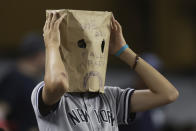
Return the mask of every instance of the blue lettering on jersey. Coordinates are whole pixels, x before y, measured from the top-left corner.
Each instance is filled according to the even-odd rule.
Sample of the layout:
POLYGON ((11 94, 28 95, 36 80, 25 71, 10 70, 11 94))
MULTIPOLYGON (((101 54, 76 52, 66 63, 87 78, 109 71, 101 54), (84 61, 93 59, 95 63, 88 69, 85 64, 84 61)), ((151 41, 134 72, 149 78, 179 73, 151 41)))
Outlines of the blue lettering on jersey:
POLYGON ((75 109, 77 110, 72 110, 72 113, 69 112, 68 114, 72 121, 75 126, 76 124, 82 122, 80 121, 84 122, 88 122, 89 115, 88 115, 87 111, 83 111, 82 109, 75 109))
MULTIPOLYGON (((87 111, 82 109, 76 109, 74 110, 70 111, 72 112, 68 112, 68 115, 74 125, 76 125, 81 122, 89 122, 90 117, 87 111)), ((99 110, 94 109, 94 115, 97 117, 94 117, 98 119, 96 120, 100 123, 104 122, 106 123, 110 123, 113 127, 114 123, 114 116, 112 112, 113 111, 106 110, 102 110, 104 109, 97 111, 99 110)))

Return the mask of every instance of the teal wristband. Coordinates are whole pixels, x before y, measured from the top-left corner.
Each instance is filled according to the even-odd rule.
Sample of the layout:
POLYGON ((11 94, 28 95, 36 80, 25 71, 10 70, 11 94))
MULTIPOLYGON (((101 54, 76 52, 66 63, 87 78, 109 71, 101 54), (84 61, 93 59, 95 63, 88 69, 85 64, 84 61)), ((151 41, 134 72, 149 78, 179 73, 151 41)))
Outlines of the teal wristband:
POLYGON ((125 46, 124 44, 124 46, 119 49, 121 50, 117 50, 119 51, 114 55, 116 56, 120 56, 121 53, 124 52, 125 49, 130 47, 126 44, 125 46))

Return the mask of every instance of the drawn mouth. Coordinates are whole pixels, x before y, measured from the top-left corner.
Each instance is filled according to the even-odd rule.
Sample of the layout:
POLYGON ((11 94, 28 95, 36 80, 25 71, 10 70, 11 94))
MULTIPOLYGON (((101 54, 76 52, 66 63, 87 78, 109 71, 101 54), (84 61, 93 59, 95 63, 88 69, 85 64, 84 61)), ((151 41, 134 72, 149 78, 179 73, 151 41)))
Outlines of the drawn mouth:
POLYGON ((99 73, 99 72, 92 71, 88 73, 87 73, 84 78, 84 88, 87 88, 87 83, 89 79, 89 78, 93 77, 97 77, 99 81, 99 91, 103 86, 103 82, 101 77, 99 73))

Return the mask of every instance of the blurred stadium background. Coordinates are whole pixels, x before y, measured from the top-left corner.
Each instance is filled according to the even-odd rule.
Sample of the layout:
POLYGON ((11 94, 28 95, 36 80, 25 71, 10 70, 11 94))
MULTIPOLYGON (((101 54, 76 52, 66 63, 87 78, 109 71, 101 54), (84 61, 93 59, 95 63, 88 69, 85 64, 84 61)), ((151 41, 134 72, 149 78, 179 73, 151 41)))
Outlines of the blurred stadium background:
MULTIPOLYGON (((0 81, 3 81, 3 79, 16 62, 19 55, 19 48, 21 44, 21 41, 28 32, 37 32, 42 34, 42 30, 45 20, 45 9, 71 9, 103 11, 112 11, 116 19, 121 23, 125 39, 131 48, 140 55, 145 54, 152 54, 157 58, 151 57, 146 58, 153 64, 156 59, 159 59, 159 66, 161 66, 161 71, 176 87, 180 93, 180 97, 176 102, 166 106, 154 113, 153 118, 155 126, 162 124, 156 130, 169 131, 196 131, 196 50, 196 0, 114 0, 55 0, 57 1, 45 0, 7 0, 5 1, 1 1, 0 8, 0 70, 0 81)), ((106 84, 113 85, 118 85, 123 88, 125 88, 129 86, 134 87, 136 76, 127 66, 116 58, 110 56, 109 60, 106 84)))

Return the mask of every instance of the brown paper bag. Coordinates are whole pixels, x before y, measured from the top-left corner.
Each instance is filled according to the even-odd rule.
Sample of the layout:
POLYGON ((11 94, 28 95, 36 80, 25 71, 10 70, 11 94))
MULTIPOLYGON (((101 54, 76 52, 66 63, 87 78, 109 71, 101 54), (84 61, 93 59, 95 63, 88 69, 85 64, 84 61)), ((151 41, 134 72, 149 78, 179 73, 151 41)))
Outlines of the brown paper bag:
POLYGON ((61 43, 60 50, 62 59, 66 70, 68 74, 69 83, 69 87, 68 92, 99 92, 103 93, 104 89, 106 70, 108 57, 108 53, 110 34, 110 26, 112 14, 111 12, 93 11, 71 10, 46 10, 46 16, 51 12, 59 12, 60 15, 66 14, 63 22, 60 27, 61 35, 61 43))

